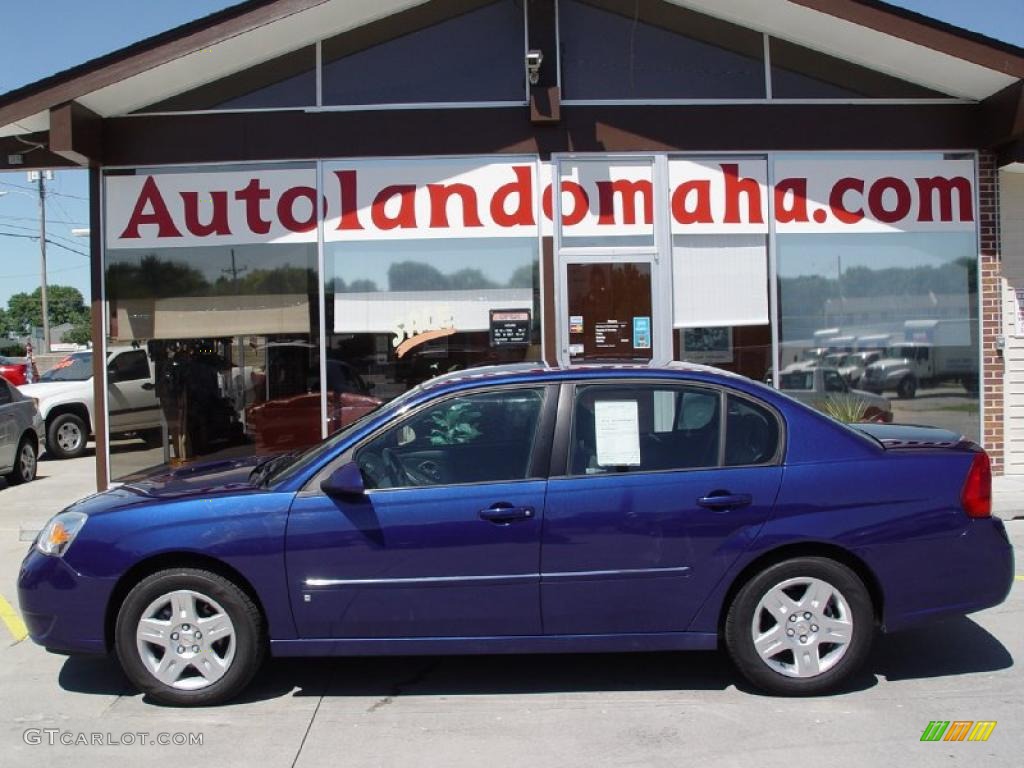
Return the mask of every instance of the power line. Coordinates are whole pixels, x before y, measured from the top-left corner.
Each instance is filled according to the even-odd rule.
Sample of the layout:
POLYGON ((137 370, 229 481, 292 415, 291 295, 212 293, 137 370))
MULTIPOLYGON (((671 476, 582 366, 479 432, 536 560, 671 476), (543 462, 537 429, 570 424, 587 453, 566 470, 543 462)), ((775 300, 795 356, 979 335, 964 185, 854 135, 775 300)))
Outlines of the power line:
MULTIPOLYGON (((89 258, 89 254, 83 251, 75 249, 47 238, 46 241, 49 244, 77 254, 89 258)), ((39 239, 38 235, 35 236, 17 233, 5 232, 0 232, 0 236, 4 236, 27 239, 38 241, 39 239)))
MULTIPOLYGON (((37 189, 33 187, 28 187, 10 182, 0 181, 0 185, 6 186, 32 193, 37 193, 37 189)), ((59 196, 88 202, 90 198, 71 194, 47 190, 47 195, 57 195, 59 196)))
MULTIPOLYGON (((90 266, 88 265, 80 265, 76 266, 53 269, 48 269, 48 274, 61 273, 86 269, 90 266)), ((33 272, 31 273, 8 274, 0 275, 0 278, 38 277, 38 272, 33 272)))
MULTIPOLYGON (((47 238, 47 242, 53 242, 52 238, 56 238, 57 240, 61 240, 74 246, 78 246, 81 242, 64 236, 52 234, 49 234, 47 238)), ((0 222, 0 226, 31 232, 36 232, 39 231, 35 228, 0 222)), ((34 238, 38 240, 38 236, 34 238)))
MULTIPOLYGON (((89 226, 89 222, 85 221, 60 220, 56 219, 50 219, 48 216, 47 221, 53 223, 82 226, 89 226)), ((0 219, 6 220, 29 221, 38 223, 38 217, 14 216, 0 215, 0 219)))

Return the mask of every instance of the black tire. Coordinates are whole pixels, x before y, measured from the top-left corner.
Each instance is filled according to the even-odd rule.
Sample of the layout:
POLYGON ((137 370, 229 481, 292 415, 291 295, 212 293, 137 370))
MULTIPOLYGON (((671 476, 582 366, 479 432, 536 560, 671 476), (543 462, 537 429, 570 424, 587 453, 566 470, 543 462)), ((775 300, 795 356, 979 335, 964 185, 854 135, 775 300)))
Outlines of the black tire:
POLYGON ((915 396, 917 388, 917 380, 912 376, 905 376, 899 383, 897 387, 897 394, 899 398, 906 399, 911 399, 915 396))
POLYGON ((5 478, 11 486, 29 482, 35 479, 37 473, 38 455, 38 448, 36 442, 28 435, 24 435, 18 445, 13 469, 5 478))
MULTIPOLYGON (((184 567, 160 571, 145 578, 129 592, 118 613, 115 632, 115 645, 117 656, 126 675, 141 691, 159 702, 179 706, 197 706, 218 704, 230 700, 245 688, 259 669, 264 659, 267 645, 264 623, 258 607, 245 591, 229 580, 211 571, 184 567), (163 597, 179 590, 188 590, 217 603, 229 617, 234 629, 234 635, 227 642, 233 643, 233 656, 222 675, 215 681, 193 691, 172 686, 158 679, 148 666, 137 644, 136 633, 144 612, 163 597)), ((179 661, 186 678, 202 677, 187 658, 179 661)), ((203 647, 192 659, 199 661, 210 649, 203 647)), ((222 646, 218 653, 227 654, 227 646, 222 646)), ((165 653, 174 653, 174 648, 167 648, 165 653)))
POLYGON ((85 454, 89 433, 88 427, 84 419, 74 413, 62 413, 52 418, 47 425, 47 453, 58 459, 67 459, 80 457, 85 454))
MULTIPOLYGON (((834 690, 862 666, 868 655, 875 631, 874 616, 870 595, 859 577, 845 565, 824 557, 799 557, 770 566, 750 579, 738 592, 729 609, 724 628, 724 639, 731 658, 743 677, 757 688, 776 695, 797 696, 816 695, 834 690), (755 647, 753 622, 760 602, 777 586, 791 579, 817 579, 830 585, 840 594, 846 605, 841 611, 836 611, 837 602, 821 607, 820 619, 814 612, 811 620, 797 620, 793 625, 797 632, 818 626, 807 621, 829 621, 828 611, 840 615, 848 611, 852 625, 845 651, 822 672, 806 677, 790 676, 774 667, 761 657, 755 647)), ((816 659, 823 652, 819 662, 827 661, 827 653, 840 650, 838 644, 818 643, 816 628, 808 646, 800 646, 801 637, 780 638, 783 645, 772 660, 785 665, 790 658, 796 667, 796 654, 788 647, 809 650, 813 647, 816 659)), ((777 623, 790 632, 789 620, 787 616, 777 623)), ((767 632, 769 628, 759 625, 760 631, 767 632)))

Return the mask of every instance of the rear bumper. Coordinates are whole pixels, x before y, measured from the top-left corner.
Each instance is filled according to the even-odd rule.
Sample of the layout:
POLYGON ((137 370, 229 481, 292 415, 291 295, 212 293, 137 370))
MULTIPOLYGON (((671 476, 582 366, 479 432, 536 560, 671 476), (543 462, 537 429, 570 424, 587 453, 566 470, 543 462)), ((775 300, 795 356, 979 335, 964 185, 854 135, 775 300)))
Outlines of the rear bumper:
POLYGON ((973 613, 998 605, 1006 599, 1014 580, 1014 553, 1003 523, 998 517, 970 521, 967 527, 954 539, 942 538, 934 541, 931 556, 918 560, 928 566, 910 582, 891 589, 886 601, 883 629, 888 632, 909 628, 936 618, 973 613))
POLYGON ((31 639, 50 650, 69 653, 106 653, 105 609, 114 585, 114 580, 84 577, 69 566, 63 558, 43 555, 33 548, 22 563, 18 581, 19 606, 31 639))

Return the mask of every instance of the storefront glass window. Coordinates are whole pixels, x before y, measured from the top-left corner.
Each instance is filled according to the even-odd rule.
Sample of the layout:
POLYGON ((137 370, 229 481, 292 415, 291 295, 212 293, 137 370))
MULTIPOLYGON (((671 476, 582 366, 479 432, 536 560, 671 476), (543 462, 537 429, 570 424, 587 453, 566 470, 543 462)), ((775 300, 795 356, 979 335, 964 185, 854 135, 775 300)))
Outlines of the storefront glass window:
POLYGON ((818 384, 813 369, 824 368, 819 399, 827 399, 831 391, 842 391, 847 398, 860 399, 870 409, 878 395, 886 399, 894 422, 940 426, 979 440, 979 372, 977 306, 977 249, 975 233, 898 232, 866 234, 786 234, 777 237, 782 389, 804 389, 811 398, 818 384), (844 379, 830 388, 827 374, 844 379))
POLYGON ((322 79, 324 105, 396 104, 411 103, 503 101, 523 102, 525 98, 524 47, 524 17, 522 4, 513 0, 500 0, 496 2, 432 3, 421 11, 421 17, 439 16, 421 29, 395 37, 391 25, 381 22, 325 40, 322 45, 323 72, 322 79))
MULTIPOLYGON (((136 248, 124 247, 115 197, 121 194, 118 185, 139 178, 153 179, 149 190, 162 190, 160 198, 150 194, 132 209, 141 239, 156 235, 160 227, 184 229, 185 218, 177 213, 171 190, 201 186, 205 178, 213 187, 225 186, 226 175, 192 170, 190 174, 133 174, 107 178, 108 224, 105 258, 106 295, 108 302, 108 412, 111 478, 116 481, 153 466, 257 452, 274 453, 310 444, 320 438, 320 407, 317 258, 315 241, 205 245, 188 245, 136 248), (161 221, 153 220, 163 209, 169 216, 161 221)), ((200 224, 220 220, 208 207, 222 192, 198 194, 199 215, 188 226, 200 230, 200 224)), ((236 219, 224 215, 224 226, 239 227, 236 219)), ((258 179, 261 169, 251 168, 245 172, 258 179)), ((294 168, 297 173, 312 173, 312 169, 294 168)))
POLYGON ((760 33, 668 4, 638 4, 616 0, 560 0, 559 5, 559 30, 562 52, 560 77, 565 100, 671 98, 765 98, 763 39, 760 33))
POLYGON ((329 431, 335 431, 377 405, 436 375, 481 365, 541 360, 537 238, 412 240, 403 242, 328 243, 325 251, 328 331, 327 344, 329 431))

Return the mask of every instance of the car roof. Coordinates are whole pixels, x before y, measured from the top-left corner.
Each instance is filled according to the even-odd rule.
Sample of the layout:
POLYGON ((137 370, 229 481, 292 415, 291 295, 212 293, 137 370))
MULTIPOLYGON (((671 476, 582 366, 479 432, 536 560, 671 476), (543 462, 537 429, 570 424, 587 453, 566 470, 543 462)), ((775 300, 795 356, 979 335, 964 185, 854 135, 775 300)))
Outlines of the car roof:
POLYGON ((542 361, 474 367, 442 374, 423 383, 420 388, 425 392, 442 387, 465 385, 485 385, 517 381, 523 382, 589 378, 622 378, 626 376, 634 376, 655 378, 669 374, 676 376, 681 373, 696 374, 698 378, 712 377, 720 380, 724 378, 758 387, 765 386, 744 376, 712 366, 675 361, 660 365, 644 364, 597 364, 577 366, 552 366, 542 361))

